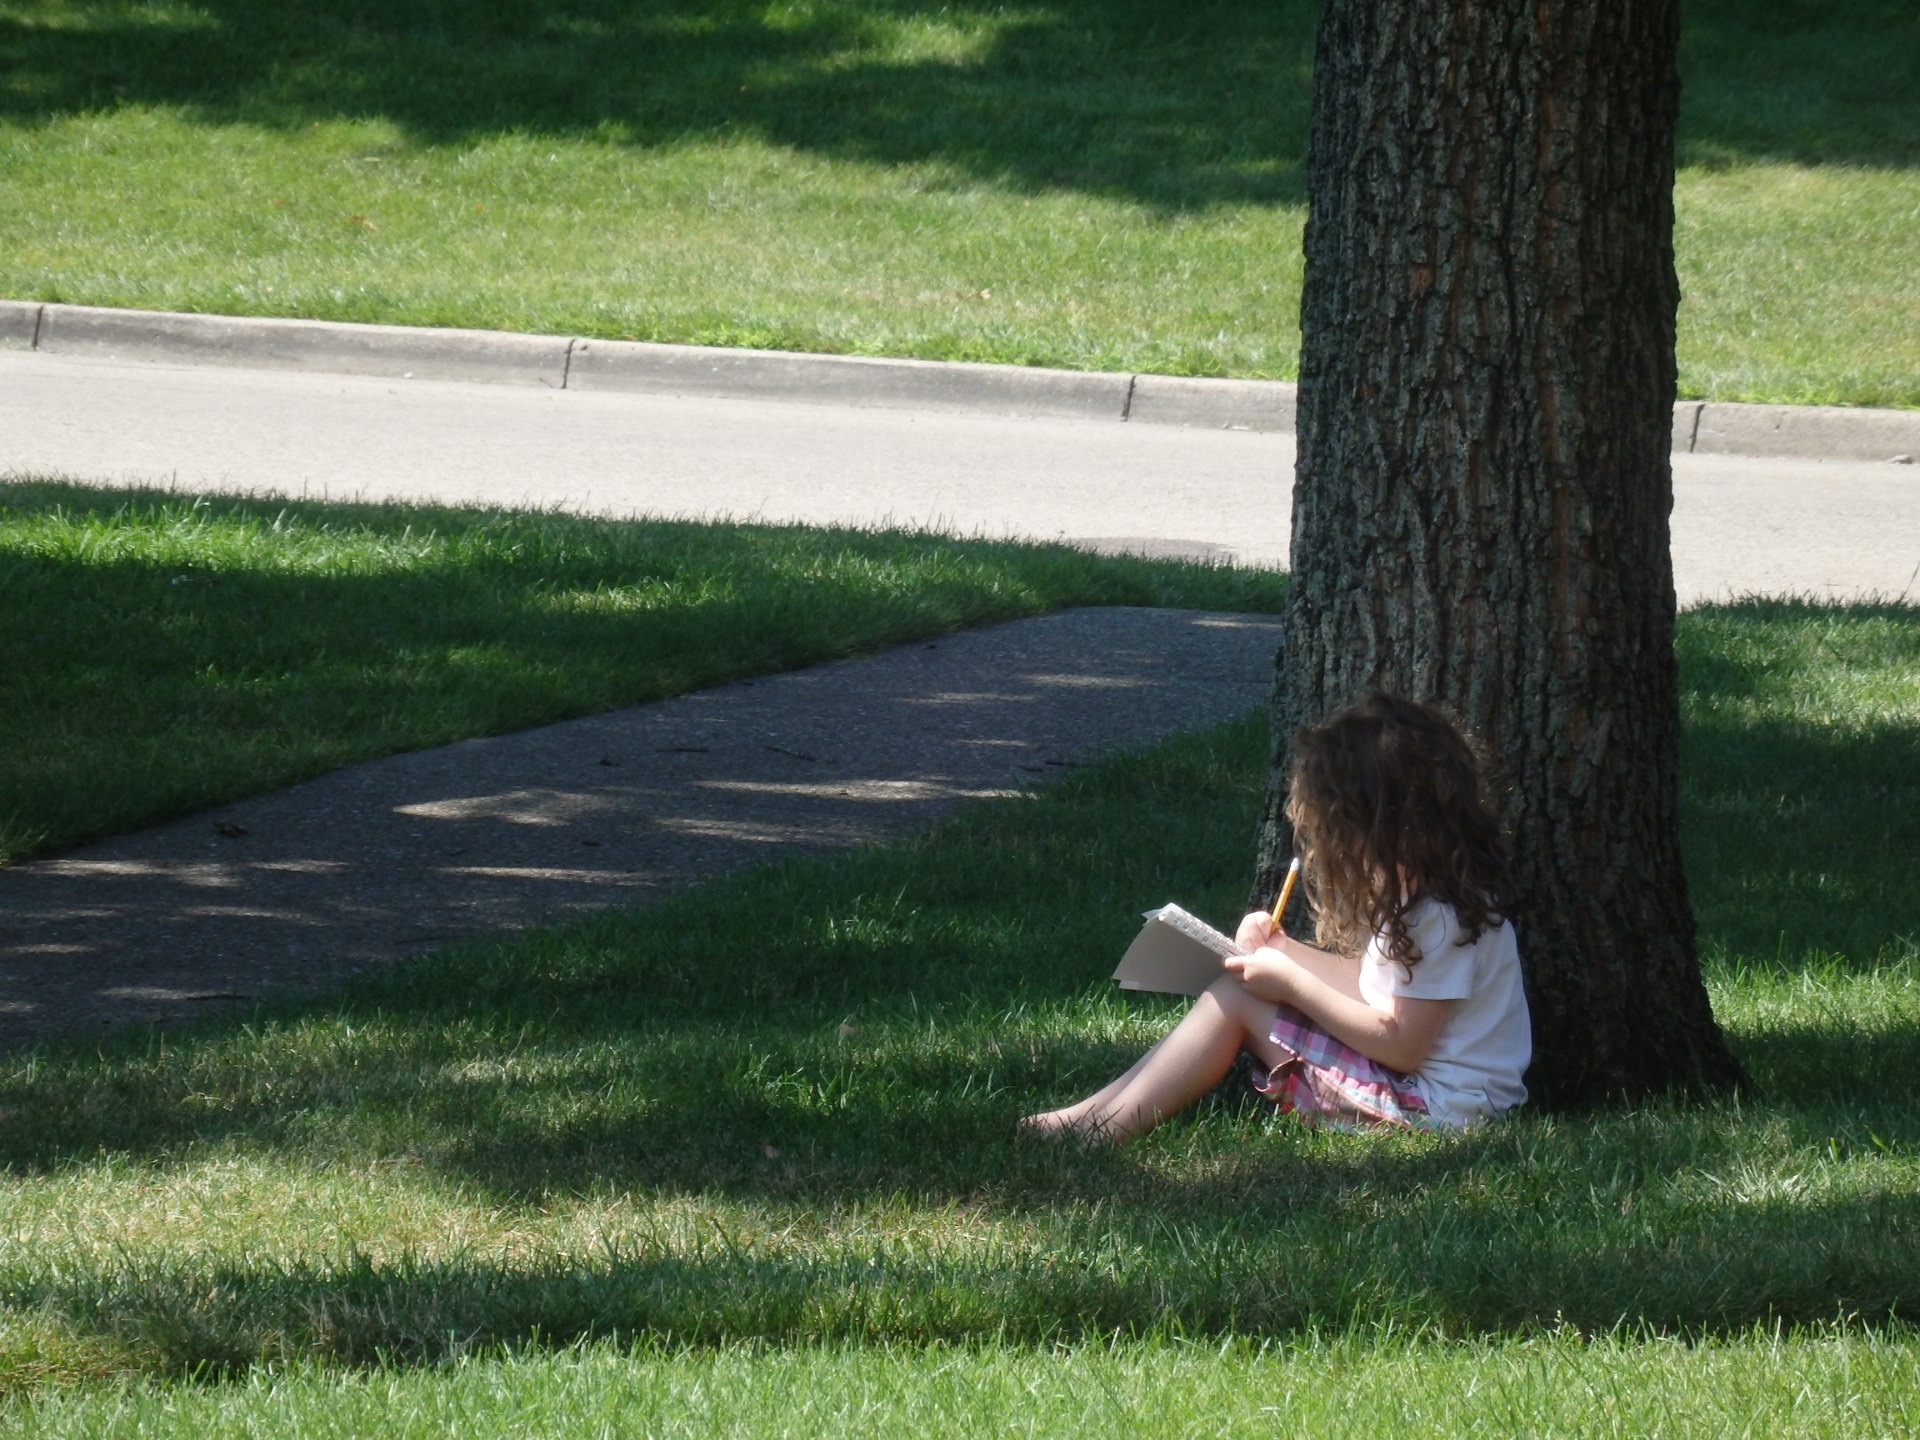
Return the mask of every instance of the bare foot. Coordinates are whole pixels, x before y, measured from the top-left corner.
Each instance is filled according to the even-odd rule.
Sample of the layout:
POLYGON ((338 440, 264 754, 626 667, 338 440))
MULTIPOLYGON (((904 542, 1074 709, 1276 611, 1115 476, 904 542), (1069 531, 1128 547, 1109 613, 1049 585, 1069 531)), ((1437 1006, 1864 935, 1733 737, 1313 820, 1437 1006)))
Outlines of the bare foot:
POLYGON ((1018 1122, 1017 1133, 1022 1137, 1056 1142, 1070 1141, 1085 1147, 1101 1146, 1116 1143, 1120 1137, 1114 1133, 1107 1122, 1090 1118, 1077 1107, 1063 1109, 1027 1116, 1018 1122))
POLYGON ((1063 1138, 1076 1128, 1071 1110, 1057 1110, 1025 1116, 1017 1124, 1018 1133, 1027 1138, 1056 1139, 1063 1138))

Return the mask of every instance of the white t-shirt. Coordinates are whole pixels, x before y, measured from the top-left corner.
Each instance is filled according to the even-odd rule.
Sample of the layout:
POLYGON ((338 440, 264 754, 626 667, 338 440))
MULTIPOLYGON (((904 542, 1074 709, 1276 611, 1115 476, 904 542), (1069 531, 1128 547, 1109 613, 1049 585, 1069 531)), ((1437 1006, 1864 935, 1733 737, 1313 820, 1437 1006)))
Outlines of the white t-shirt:
POLYGON ((1435 1120, 1457 1128, 1524 1102, 1527 1093, 1521 1078, 1531 1058, 1531 1028, 1514 930, 1507 921, 1462 944, 1462 928, 1453 908, 1429 898, 1418 901, 1407 914, 1410 933, 1422 957, 1410 970, 1388 959, 1380 936, 1370 943, 1361 961, 1361 993, 1375 1008, 1386 1009, 1389 996, 1457 1001, 1430 1054, 1412 1078, 1435 1120))

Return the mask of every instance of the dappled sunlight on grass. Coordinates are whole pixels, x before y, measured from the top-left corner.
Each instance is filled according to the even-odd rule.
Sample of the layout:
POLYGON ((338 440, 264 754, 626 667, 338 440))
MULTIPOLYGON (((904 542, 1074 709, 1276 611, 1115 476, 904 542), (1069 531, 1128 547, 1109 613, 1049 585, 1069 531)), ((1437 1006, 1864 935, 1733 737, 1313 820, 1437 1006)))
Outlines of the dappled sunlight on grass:
POLYGON ((1070 186, 1177 205, 1259 195, 1235 173, 1252 161, 1285 159, 1293 173, 1286 195, 1297 199, 1312 11, 1300 4, 1255 12, 1216 3, 1177 13, 1139 4, 911 7, 809 3, 634 8, 607 0, 573 0, 533 13, 511 3, 473 5, 451 29, 435 5, 399 0, 373 11, 291 10, 238 0, 200 0, 187 24, 156 25, 140 5, 40 6, 5 30, 22 79, 0 93, 0 112, 40 122, 122 106, 182 115, 204 125, 247 125, 291 132, 343 120, 391 126, 394 149, 473 146, 501 136, 646 147, 751 142, 883 166, 935 162, 984 181, 1070 186))

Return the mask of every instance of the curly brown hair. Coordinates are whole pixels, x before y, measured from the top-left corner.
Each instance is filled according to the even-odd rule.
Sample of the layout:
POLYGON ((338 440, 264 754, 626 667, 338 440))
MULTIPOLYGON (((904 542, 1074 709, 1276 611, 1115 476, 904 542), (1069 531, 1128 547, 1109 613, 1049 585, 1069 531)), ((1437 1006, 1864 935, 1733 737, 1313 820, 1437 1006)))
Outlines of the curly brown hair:
POLYGON ((1295 830, 1307 891, 1316 908, 1316 939, 1325 949, 1357 956, 1377 934, 1391 960, 1409 968, 1421 959, 1405 916, 1418 899, 1429 896, 1455 909, 1468 941, 1503 922, 1515 900, 1501 828, 1487 792, 1486 766, 1475 745, 1450 717, 1436 707, 1377 693, 1297 732, 1286 813, 1295 830))

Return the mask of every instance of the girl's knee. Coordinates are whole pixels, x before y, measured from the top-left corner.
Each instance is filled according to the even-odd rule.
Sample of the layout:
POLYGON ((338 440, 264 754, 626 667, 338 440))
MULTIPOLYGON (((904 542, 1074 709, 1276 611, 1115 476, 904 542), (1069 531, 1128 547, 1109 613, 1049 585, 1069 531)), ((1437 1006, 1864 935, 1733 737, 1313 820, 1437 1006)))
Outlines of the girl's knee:
POLYGON ((1195 1003, 1211 1003, 1225 1013, 1237 1016, 1242 1012, 1251 996, 1242 980, 1236 975, 1228 973, 1212 982, 1195 1003))
POLYGON ((1251 1033, 1265 1034, 1270 1031, 1278 1006, 1255 995, 1238 975, 1228 973, 1211 983, 1204 994, 1251 1033))

